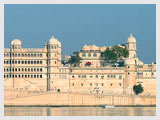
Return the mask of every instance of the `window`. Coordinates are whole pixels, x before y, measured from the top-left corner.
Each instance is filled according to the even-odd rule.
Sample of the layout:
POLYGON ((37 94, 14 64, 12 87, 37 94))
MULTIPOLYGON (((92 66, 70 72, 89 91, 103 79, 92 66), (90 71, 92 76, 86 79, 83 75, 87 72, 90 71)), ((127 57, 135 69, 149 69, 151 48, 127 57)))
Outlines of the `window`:
POLYGON ((96 75, 96 78, 98 78, 98 75, 96 75))
POLYGON ((25 68, 25 72, 27 72, 27 68, 25 68))
POLYGON ((42 72, 42 68, 40 68, 41 73, 42 72))
POLYGON ((20 61, 18 61, 18 64, 20 64, 20 61))
POLYGON ((102 86, 104 86, 104 83, 101 83, 102 86))
POLYGON ((91 57, 91 53, 88 53, 88 57, 91 57))
POLYGON ((40 54, 40 57, 42 57, 42 54, 40 54))
POLYGON ((31 54, 31 57, 33 57, 33 54, 31 54))
POLYGON ((55 63, 56 65, 56 60, 55 63))
POLYGON ((110 83, 110 86, 113 86, 113 83, 110 83))
POLYGON ((37 64, 39 64, 39 61, 37 61, 37 64))
POLYGON ((30 57, 30 54, 28 54, 28 57, 30 57))
POLYGON ((34 78, 36 78, 36 75, 34 75, 34 78))
POLYGON ((119 75, 119 79, 122 79, 122 75, 119 75))
POLYGON ((94 52, 93 57, 97 57, 97 54, 95 53, 94 52))
POLYGON ((130 68, 130 66, 127 67, 130 68))
POLYGON ((27 75, 25 75, 25 78, 27 78, 27 75))
POLYGON ((42 61, 40 61, 40 64, 42 64, 42 61))
POLYGON ((95 86, 98 87, 98 83, 95 83, 95 86))
POLYGON ((129 71, 128 74, 129 75, 130 75, 129 71))
POLYGON ((28 72, 30 72, 30 68, 28 68, 28 72))
POLYGON ((36 54, 34 54, 34 57, 36 57, 36 54))
POLYGON ((33 78, 33 75, 31 75, 31 78, 33 78))
POLYGON ((123 85, 121 84, 123 83, 119 83, 119 86, 123 85))
POLYGON ((74 75, 71 77, 74 78, 74 75))
POLYGON ((42 78, 42 75, 40 75, 40 78, 42 78))
POLYGON ((37 72, 39 72, 39 68, 37 68, 37 72))
POLYGON ((37 75, 37 78, 39 78, 39 75, 37 75))
POLYGON ((152 72, 152 77, 154 74, 154 72, 152 72))
POLYGON ((27 61, 25 61, 25 64, 27 64, 27 61))
POLYGON ((27 57, 27 54, 25 54, 25 57, 27 57))
POLYGON ((84 53, 82 53, 82 57, 86 57, 86 54, 84 53))
POLYGON ((30 75, 28 75, 28 78, 30 78, 30 75))
POLYGON ((90 86, 92 86, 92 83, 90 83, 90 86))
POLYGON ((101 79, 104 79, 104 75, 103 76, 102 74, 101 79))
POLYGON ((36 61, 34 61, 34 64, 36 64, 36 61))
POLYGON ((81 86, 83 86, 83 83, 81 83, 81 86))
POLYGON ((22 61, 22 64, 24 64, 24 61, 22 61))
POLYGON ((34 68, 34 72, 36 72, 36 68, 34 68))
POLYGON ((33 72, 33 68, 31 68, 31 72, 33 72))
POLYGON ((28 61, 28 64, 30 64, 30 61, 28 61))
POLYGON ((33 64, 33 61, 31 61, 31 64, 33 64))
POLYGON ((92 78, 92 75, 90 75, 90 78, 92 78))
POLYGON ((72 86, 74 86, 74 83, 72 83, 72 86))

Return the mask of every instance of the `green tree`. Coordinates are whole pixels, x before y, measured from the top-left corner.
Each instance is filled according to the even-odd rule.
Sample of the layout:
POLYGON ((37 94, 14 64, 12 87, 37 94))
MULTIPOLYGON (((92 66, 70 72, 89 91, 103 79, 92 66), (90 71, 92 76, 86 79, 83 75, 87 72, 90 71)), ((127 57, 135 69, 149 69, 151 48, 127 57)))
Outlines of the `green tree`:
POLYGON ((121 58, 124 57, 128 57, 129 54, 127 49, 125 48, 127 47, 123 48, 122 47, 115 45, 117 46, 114 46, 110 48, 107 49, 102 53, 106 62, 112 62, 110 63, 117 62, 117 60, 123 59, 121 58))
POLYGON ((68 62, 69 63, 74 66, 74 67, 79 66, 81 60, 81 56, 80 58, 78 52, 74 52, 73 55, 73 57, 72 55, 68 62))
POLYGON ((139 85, 134 85, 133 88, 134 93, 137 95, 143 92, 144 90, 141 84, 137 84, 139 85))

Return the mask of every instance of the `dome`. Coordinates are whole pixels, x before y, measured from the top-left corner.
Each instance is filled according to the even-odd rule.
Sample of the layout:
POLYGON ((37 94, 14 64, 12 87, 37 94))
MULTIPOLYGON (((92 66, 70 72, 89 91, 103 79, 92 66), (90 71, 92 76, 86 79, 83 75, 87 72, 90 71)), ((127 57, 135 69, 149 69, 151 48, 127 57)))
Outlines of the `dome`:
POLYGON ((58 44, 59 41, 55 38, 54 38, 53 34, 49 41, 49 44, 58 44))
POLYGON ((135 37, 131 34, 130 35, 128 38, 127 43, 132 42, 136 42, 136 41, 135 37))
POLYGON ((61 47, 61 42, 58 41, 58 46, 61 47))
POLYGON ((14 39, 11 43, 11 45, 16 45, 21 46, 22 44, 22 42, 18 39, 14 39))

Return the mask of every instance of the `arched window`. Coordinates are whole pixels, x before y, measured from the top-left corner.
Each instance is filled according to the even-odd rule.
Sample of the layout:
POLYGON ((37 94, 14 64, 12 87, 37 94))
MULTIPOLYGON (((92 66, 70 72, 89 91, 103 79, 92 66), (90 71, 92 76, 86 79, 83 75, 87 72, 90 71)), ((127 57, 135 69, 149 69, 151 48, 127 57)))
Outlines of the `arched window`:
POLYGON ((88 53, 88 57, 91 57, 91 53, 88 53))
POLYGON ((95 53, 94 52, 93 57, 97 57, 97 54, 95 53))
POLYGON ((82 57, 86 57, 86 54, 84 53, 82 53, 82 57))
POLYGON ((28 68, 28 72, 30 72, 30 68, 28 68))

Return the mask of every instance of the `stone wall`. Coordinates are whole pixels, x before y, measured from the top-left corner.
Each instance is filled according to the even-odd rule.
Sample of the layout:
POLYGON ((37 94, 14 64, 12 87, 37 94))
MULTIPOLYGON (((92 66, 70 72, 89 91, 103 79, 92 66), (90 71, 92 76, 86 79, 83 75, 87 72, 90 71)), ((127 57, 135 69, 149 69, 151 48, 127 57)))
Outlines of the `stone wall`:
POLYGON ((30 92, 29 94, 21 91, 22 95, 21 96, 18 92, 14 92, 15 94, 15 95, 11 97, 10 95, 12 94, 12 95, 14 94, 10 92, 12 91, 5 91, 5 99, 4 101, 5 105, 101 105, 105 104, 110 105, 117 105, 121 106, 126 105, 124 106, 131 105, 156 105, 156 97, 154 96, 138 96, 120 95, 100 95, 94 94, 78 93, 36 93, 30 92))

